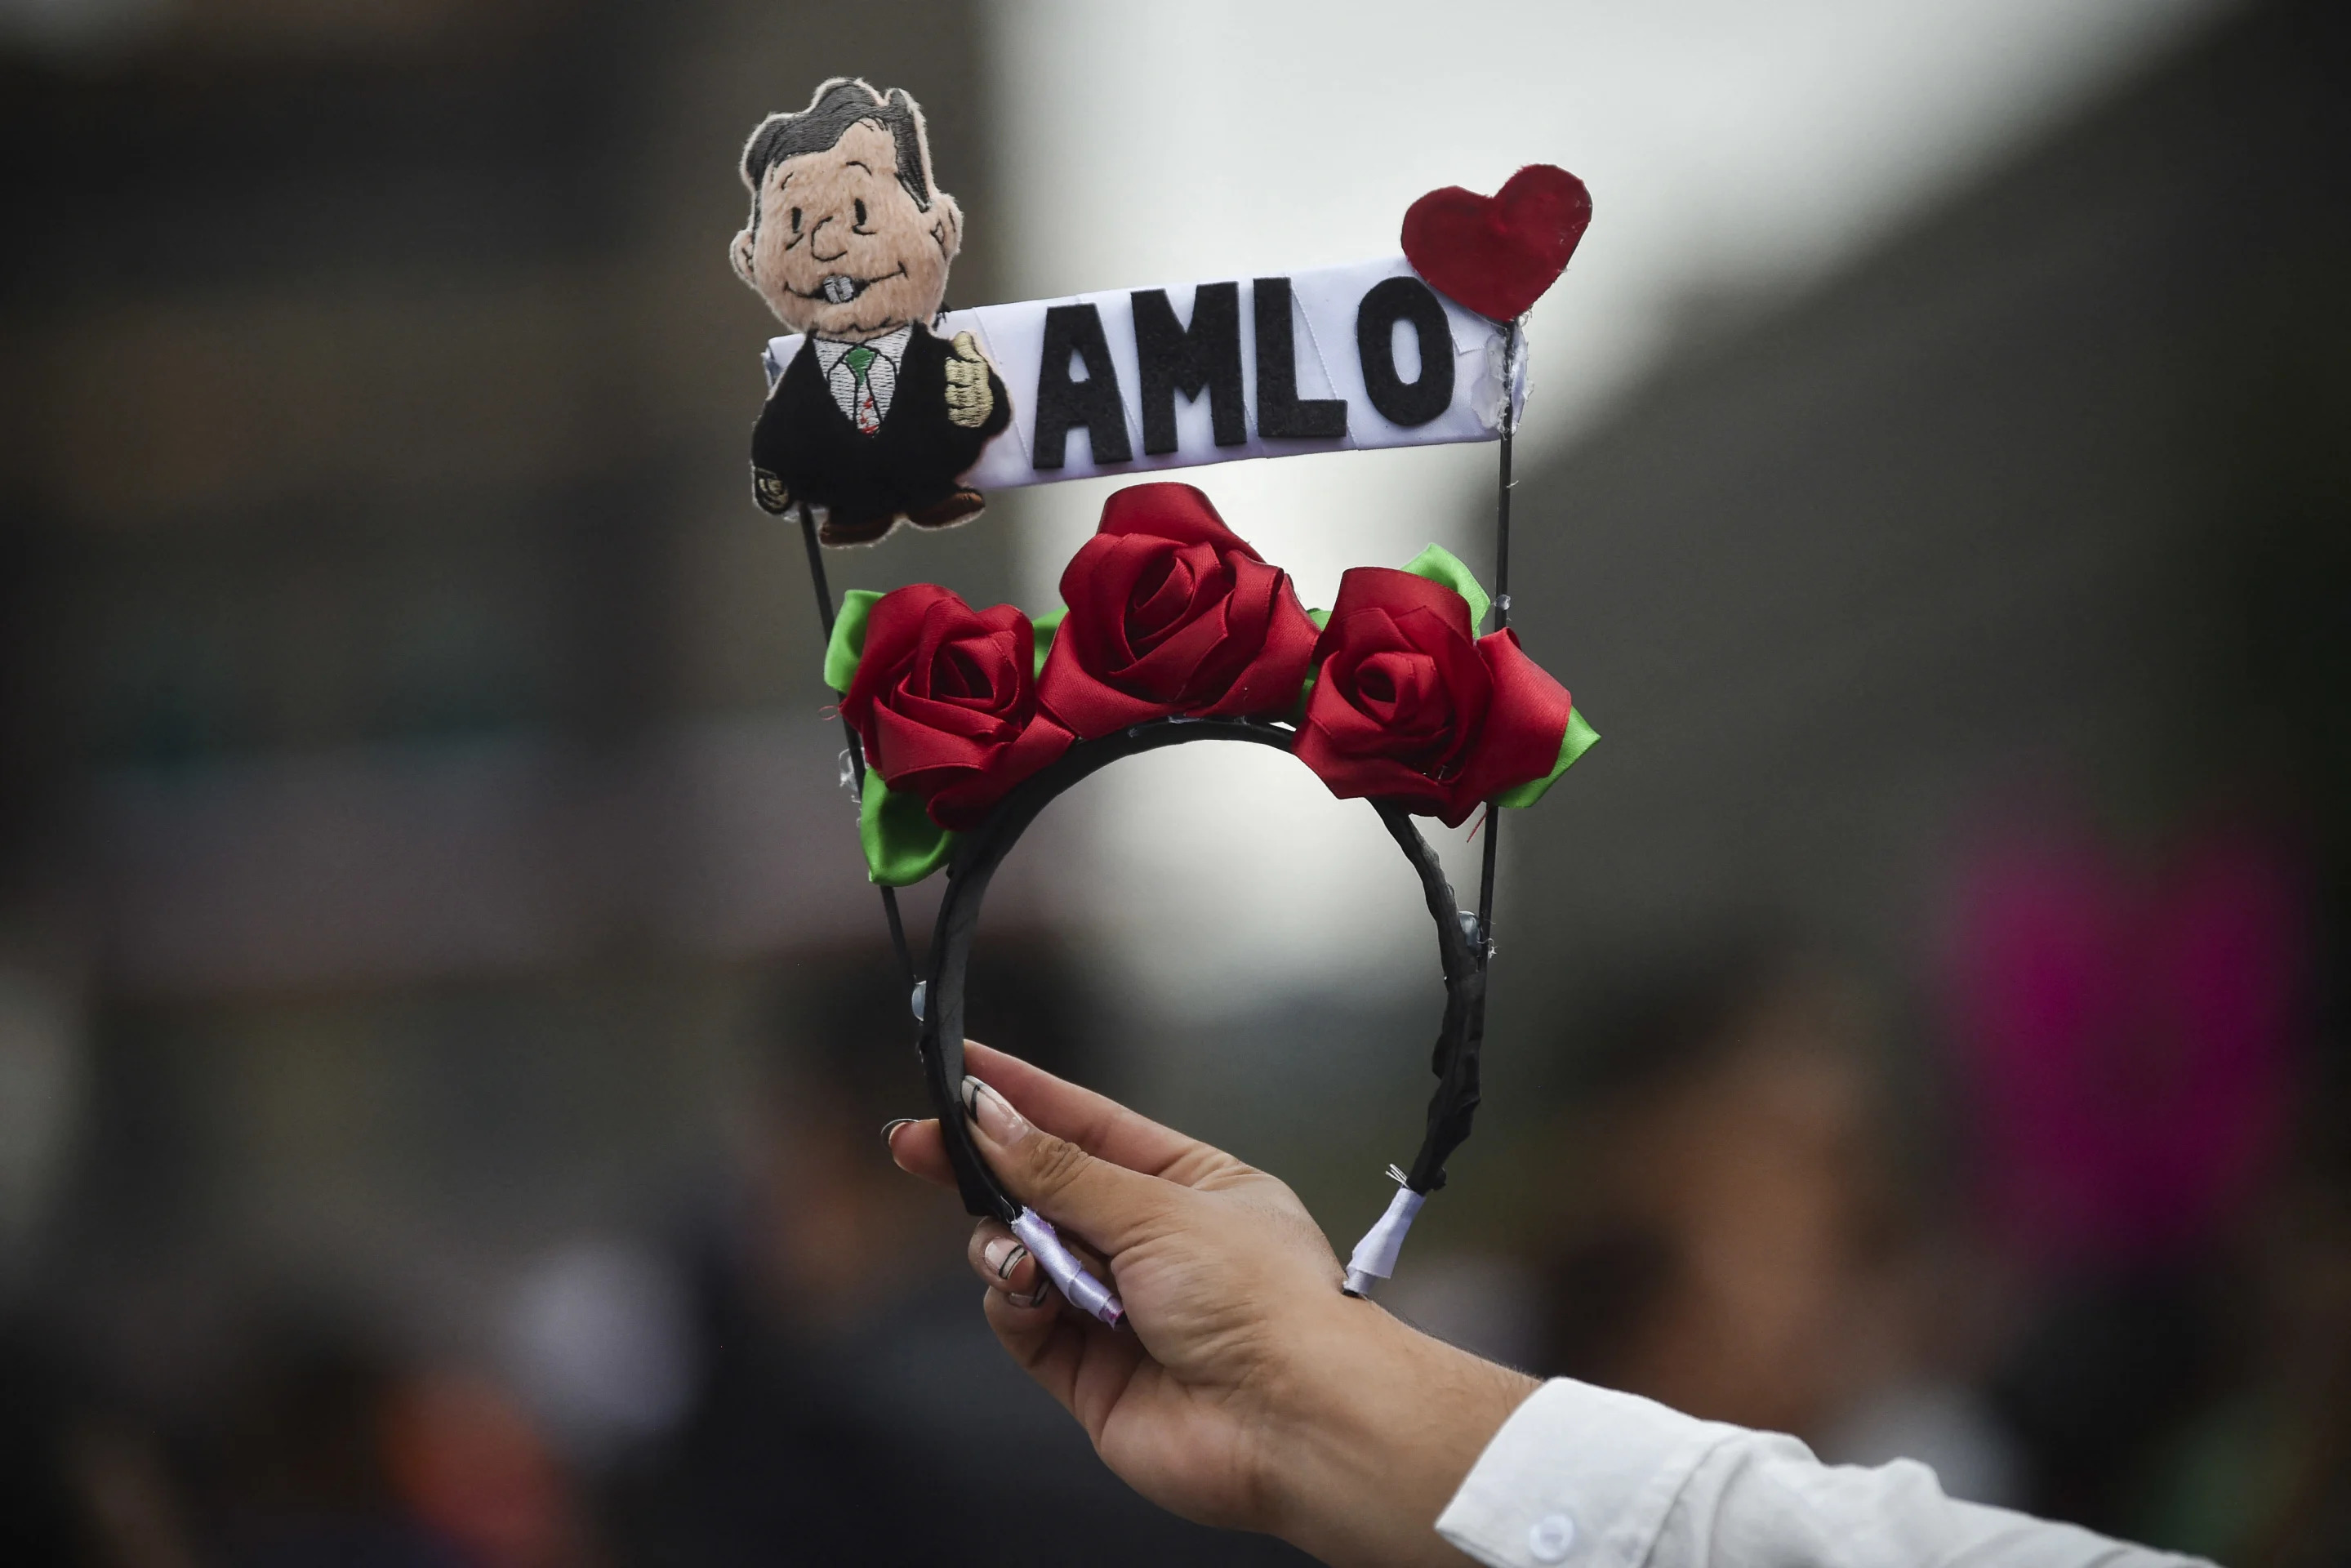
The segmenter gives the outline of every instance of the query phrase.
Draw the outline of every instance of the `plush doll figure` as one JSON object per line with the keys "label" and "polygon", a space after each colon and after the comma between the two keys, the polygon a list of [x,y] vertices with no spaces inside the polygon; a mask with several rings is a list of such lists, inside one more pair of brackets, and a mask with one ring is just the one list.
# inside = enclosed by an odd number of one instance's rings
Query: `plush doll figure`
{"label": "plush doll figure", "polygon": [[968,332],[946,341],[931,330],[960,241],[962,216],[954,198],[934,187],[923,115],[904,91],[879,92],[861,79],[835,78],[820,86],[807,110],[768,116],[747,141],[740,171],[750,193],[749,221],[730,247],[734,269],[805,342],[775,384],[753,435],[754,494],[760,507],[779,514],[804,504],[821,516],[823,543],[861,544],[882,538],[902,517],[919,528],[944,528],[979,513],[985,497],[959,482],[1011,416],[1007,392]]}

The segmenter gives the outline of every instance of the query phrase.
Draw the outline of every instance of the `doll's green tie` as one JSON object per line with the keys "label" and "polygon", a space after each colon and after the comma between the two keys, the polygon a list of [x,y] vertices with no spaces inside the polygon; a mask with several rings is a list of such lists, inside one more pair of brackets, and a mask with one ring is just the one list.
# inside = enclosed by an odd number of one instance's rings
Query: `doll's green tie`
{"label": "doll's green tie", "polygon": [[853,422],[860,432],[870,435],[878,432],[880,417],[868,379],[869,367],[877,356],[877,351],[869,346],[861,344],[850,349],[842,359],[852,371],[853,378]]}

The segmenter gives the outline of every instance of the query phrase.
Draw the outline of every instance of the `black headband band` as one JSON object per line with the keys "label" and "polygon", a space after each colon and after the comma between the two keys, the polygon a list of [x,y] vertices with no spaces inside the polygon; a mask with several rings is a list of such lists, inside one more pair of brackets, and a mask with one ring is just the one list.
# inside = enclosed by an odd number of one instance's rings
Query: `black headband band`
{"label": "black headband band", "polygon": [[[964,1203],[971,1215],[1013,1223],[1023,1218],[1023,1206],[1006,1192],[972,1142],[963,1095],[965,989],[970,952],[989,881],[1029,825],[1064,791],[1115,760],[1200,739],[1240,741],[1291,751],[1296,733],[1286,726],[1249,720],[1175,718],[1146,723],[1080,743],[1008,793],[956,848],[930,952],[930,972],[917,1000],[922,1024],[919,1048],[926,1081]],[[1422,1197],[1444,1185],[1446,1158],[1468,1137],[1479,1097],[1479,1061],[1482,1040],[1487,955],[1476,915],[1460,909],[1441,864],[1403,807],[1375,800],[1371,803],[1418,875],[1437,934],[1447,1000],[1431,1066],[1439,1082],[1429,1104],[1423,1143],[1403,1181],[1407,1192]],[[1360,1283],[1351,1271],[1349,1289]]]}

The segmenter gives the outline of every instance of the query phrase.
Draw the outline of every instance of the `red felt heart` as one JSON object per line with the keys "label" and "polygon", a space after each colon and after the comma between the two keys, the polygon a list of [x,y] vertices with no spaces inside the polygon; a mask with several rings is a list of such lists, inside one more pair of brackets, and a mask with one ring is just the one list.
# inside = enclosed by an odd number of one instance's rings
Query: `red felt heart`
{"label": "red felt heart", "polygon": [[1402,227],[1402,248],[1413,267],[1435,289],[1494,321],[1509,321],[1527,310],[1562,272],[1590,222],[1592,201],[1579,178],[1550,164],[1524,166],[1490,198],[1454,186],[1425,193],[1408,208]]}

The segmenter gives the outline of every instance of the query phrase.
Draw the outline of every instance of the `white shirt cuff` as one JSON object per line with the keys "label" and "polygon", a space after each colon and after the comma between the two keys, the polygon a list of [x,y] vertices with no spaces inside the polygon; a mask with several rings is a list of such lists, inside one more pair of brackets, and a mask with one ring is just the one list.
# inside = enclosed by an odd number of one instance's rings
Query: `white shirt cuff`
{"label": "white shirt cuff", "polygon": [[1645,1398],[1563,1379],[1548,1382],[1515,1411],[1491,1440],[1438,1520],[1436,1529],[1447,1541],[1491,1568],[1640,1568],[1680,1491],[1705,1456],[1724,1441],[1750,1435],[1735,1427],[1698,1420]]}

